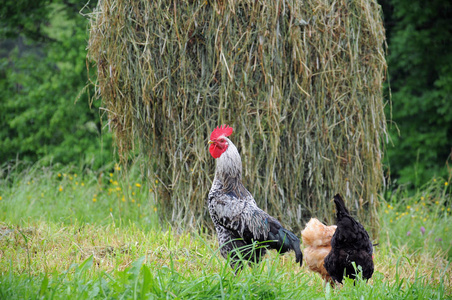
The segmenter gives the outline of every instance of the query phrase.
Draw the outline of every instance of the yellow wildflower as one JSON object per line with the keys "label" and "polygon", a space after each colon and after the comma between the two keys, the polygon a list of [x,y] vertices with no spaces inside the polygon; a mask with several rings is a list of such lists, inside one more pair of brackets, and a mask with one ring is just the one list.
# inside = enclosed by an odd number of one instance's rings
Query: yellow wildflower
{"label": "yellow wildflower", "polygon": [[132,192],[133,197],[135,194],[135,192]]}
{"label": "yellow wildflower", "polygon": [[446,186],[448,186],[448,182],[446,180],[445,185]]}
{"label": "yellow wildflower", "polygon": [[424,199],[423,195],[421,198],[421,201],[425,200]]}
{"label": "yellow wildflower", "polygon": [[137,206],[140,207],[142,205],[139,203],[137,203]]}
{"label": "yellow wildflower", "polygon": [[135,186],[139,188],[140,186],[141,188],[141,184],[140,183],[136,183]]}
{"label": "yellow wildflower", "polygon": [[156,178],[155,183],[158,184],[158,180]]}
{"label": "yellow wildflower", "polygon": [[439,202],[440,201],[435,201],[435,205],[436,203],[438,206]]}
{"label": "yellow wildflower", "polygon": [[86,185],[82,182],[81,185],[82,186]]}
{"label": "yellow wildflower", "polygon": [[109,212],[112,212],[112,208],[108,209],[111,211]]}
{"label": "yellow wildflower", "polygon": [[95,198],[93,198],[92,201],[95,202],[98,200]]}
{"label": "yellow wildflower", "polygon": [[155,206],[154,208],[154,212],[157,212],[157,208]]}
{"label": "yellow wildflower", "polygon": [[390,212],[387,210],[385,210],[385,213],[388,214]]}
{"label": "yellow wildflower", "polygon": [[109,173],[109,176],[112,177],[113,177],[113,173]]}
{"label": "yellow wildflower", "polygon": [[409,210],[411,207],[409,204],[406,208]]}
{"label": "yellow wildflower", "polygon": [[447,211],[450,212],[452,210],[449,208],[447,208]]}
{"label": "yellow wildflower", "polygon": [[134,203],[135,203],[135,199],[132,198],[131,202]]}
{"label": "yellow wildflower", "polygon": [[61,173],[58,173],[58,177],[61,177],[62,176]]}
{"label": "yellow wildflower", "polygon": [[124,203],[125,201],[125,197],[123,195],[121,199]]}
{"label": "yellow wildflower", "polygon": [[2,200],[2,197],[0,195],[0,200]]}
{"label": "yellow wildflower", "polygon": [[61,186],[59,186],[59,190],[60,192],[63,191],[63,187]]}

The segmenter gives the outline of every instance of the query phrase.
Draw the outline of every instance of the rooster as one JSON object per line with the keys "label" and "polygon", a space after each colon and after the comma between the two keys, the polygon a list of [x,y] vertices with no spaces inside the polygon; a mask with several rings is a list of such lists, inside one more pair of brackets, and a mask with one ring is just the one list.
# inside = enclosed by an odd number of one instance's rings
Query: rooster
{"label": "rooster", "polygon": [[[215,176],[208,197],[208,209],[216,230],[220,247],[220,253],[224,258],[231,257],[230,266],[235,270],[242,267],[240,259],[258,263],[266,253],[267,249],[277,249],[281,254],[293,249],[295,253],[296,262],[302,264],[303,255],[300,249],[300,241],[295,234],[284,228],[279,221],[258,207],[252,195],[245,187],[242,182],[242,164],[240,155],[236,147],[227,137],[232,134],[234,128],[224,125],[215,129],[211,134],[209,142],[209,152],[216,161]],[[254,242],[259,242],[258,246]]]}
{"label": "rooster", "polygon": [[306,224],[305,229],[301,232],[303,245],[307,246],[304,250],[304,254],[305,260],[309,269],[320,274],[325,281],[326,282],[331,282],[331,278],[326,270],[324,266],[324,260],[331,250],[331,239],[336,229],[337,225],[327,226],[325,225],[315,218],[311,218],[309,222]]}
{"label": "rooster", "polygon": [[373,247],[368,234],[362,225],[353,218],[349,213],[341,196],[338,194],[334,196],[334,201],[336,206],[337,224],[337,228],[331,240],[331,245],[332,249],[328,255],[324,258],[324,266],[331,278],[337,282],[342,283],[344,275],[351,278],[355,279],[357,271],[352,264],[353,261],[358,269],[359,265],[362,270],[362,277],[367,280],[372,276],[374,270],[373,255]]}

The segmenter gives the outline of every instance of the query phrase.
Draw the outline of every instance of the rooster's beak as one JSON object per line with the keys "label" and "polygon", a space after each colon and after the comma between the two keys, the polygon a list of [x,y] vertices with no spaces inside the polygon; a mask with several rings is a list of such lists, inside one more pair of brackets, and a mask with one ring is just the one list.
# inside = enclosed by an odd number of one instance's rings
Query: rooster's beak
{"label": "rooster's beak", "polygon": [[213,144],[214,142],[210,140],[209,139],[208,144]]}

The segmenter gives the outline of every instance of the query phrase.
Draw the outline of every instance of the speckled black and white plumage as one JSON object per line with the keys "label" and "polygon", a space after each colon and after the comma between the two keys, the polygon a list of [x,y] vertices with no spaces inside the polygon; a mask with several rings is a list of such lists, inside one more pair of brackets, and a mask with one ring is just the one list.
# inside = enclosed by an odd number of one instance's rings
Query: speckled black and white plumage
{"label": "speckled black and white plumage", "polygon": [[238,257],[236,249],[242,247],[253,244],[254,241],[265,242],[257,248],[250,248],[246,250],[242,250],[240,253],[243,258],[251,262],[259,262],[268,249],[275,249],[283,253],[291,250],[295,251],[296,257],[296,262],[302,263],[302,253],[300,249],[300,239],[280,224],[278,220],[269,215],[258,207],[252,195],[243,185],[241,179],[242,165],[240,156],[236,147],[230,140],[226,138],[228,146],[226,151],[217,159],[215,177],[210,191],[208,197],[208,208],[217,233],[220,247],[220,252],[226,259],[231,252],[231,265],[235,270]]}
{"label": "speckled black and white plumage", "polygon": [[338,194],[334,197],[337,213],[337,228],[331,240],[331,245],[332,249],[328,255],[324,258],[324,267],[332,278],[341,284],[344,276],[344,269],[346,277],[355,278],[356,272],[351,262],[355,262],[356,266],[361,266],[362,270],[362,275],[364,279],[370,279],[374,270],[373,256],[373,247],[368,234],[364,227],[350,215],[341,196]]}

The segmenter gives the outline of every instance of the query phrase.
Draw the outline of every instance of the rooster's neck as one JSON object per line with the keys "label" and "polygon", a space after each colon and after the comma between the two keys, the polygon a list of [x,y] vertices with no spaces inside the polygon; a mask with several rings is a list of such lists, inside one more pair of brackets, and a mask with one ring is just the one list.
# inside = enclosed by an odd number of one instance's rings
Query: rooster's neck
{"label": "rooster's neck", "polygon": [[219,181],[222,187],[223,192],[228,193],[233,193],[237,198],[246,199],[254,201],[254,200],[250,193],[244,186],[242,182],[242,164],[240,155],[235,145],[228,139],[228,148],[217,160],[215,175],[215,179]]}
{"label": "rooster's neck", "polygon": [[222,181],[226,178],[233,178],[241,180],[242,168],[242,164],[240,155],[235,145],[228,139],[228,147],[226,151],[217,159],[216,171],[215,173],[216,177]]}

